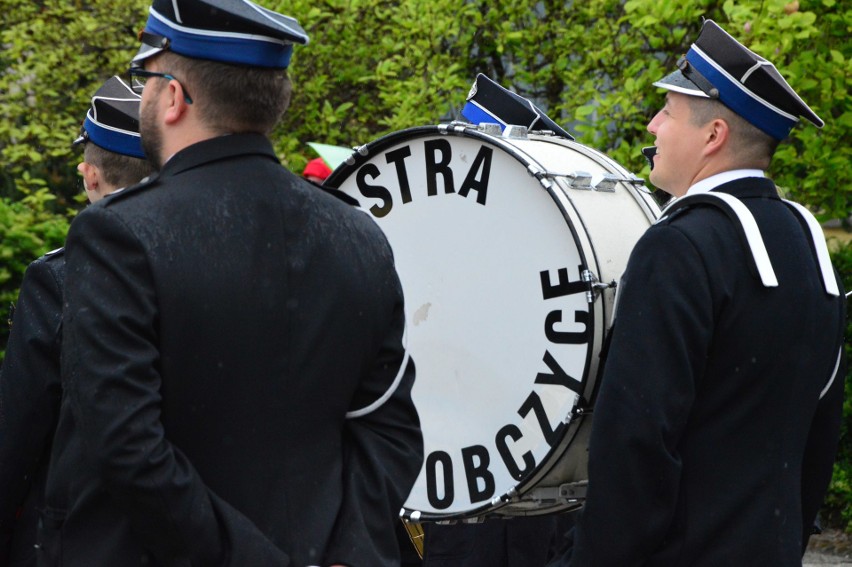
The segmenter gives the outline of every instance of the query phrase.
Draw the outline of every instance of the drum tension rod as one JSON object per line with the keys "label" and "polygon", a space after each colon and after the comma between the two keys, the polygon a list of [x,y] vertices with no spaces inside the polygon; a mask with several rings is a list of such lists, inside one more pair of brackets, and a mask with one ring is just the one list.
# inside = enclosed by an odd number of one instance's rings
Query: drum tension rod
{"label": "drum tension rod", "polygon": [[569,187],[573,189],[586,190],[593,190],[599,192],[614,192],[616,184],[623,183],[638,186],[644,186],[644,179],[632,175],[628,177],[623,177],[610,173],[605,173],[593,186],[591,182],[592,178],[592,173],[581,171],[577,171],[569,173],[565,173],[545,171],[539,171],[532,174],[540,180],[545,179],[554,179],[559,177],[567,179]]}
{"label": "drum tension rod", "polygon": [[569,173],[549,172],[551,171],[541,170],[532,174],[541,181],[543,179],[553,179],[561,177],[568,180],[568,186],[573,189],[586,190],[591,190],[592,188],[591,182],[592,174],[584,171],[578,171]]}
{"label": "drum tension rod", "polygon": [[582,281],[588,283],[588,288],[586,292],[586,298],[588,303],[593,303],[599,294],[604,290],[617,287],[617,282],[614,280],[609,283],[604,283],[600,282],[595,274],[590,270],[586,269],[582,271],[581,276]]}

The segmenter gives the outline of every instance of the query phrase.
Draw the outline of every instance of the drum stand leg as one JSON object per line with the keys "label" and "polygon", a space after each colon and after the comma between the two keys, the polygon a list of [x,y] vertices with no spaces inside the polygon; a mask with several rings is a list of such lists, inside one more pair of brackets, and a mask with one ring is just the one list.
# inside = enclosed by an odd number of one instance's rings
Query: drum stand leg
{"label": "drum stand leg", "polygon": [[401,520],[418,555],[421,559],[423,558],[425,538],[424,535],[424,531],[420,523],[413,523],[401,518]]}

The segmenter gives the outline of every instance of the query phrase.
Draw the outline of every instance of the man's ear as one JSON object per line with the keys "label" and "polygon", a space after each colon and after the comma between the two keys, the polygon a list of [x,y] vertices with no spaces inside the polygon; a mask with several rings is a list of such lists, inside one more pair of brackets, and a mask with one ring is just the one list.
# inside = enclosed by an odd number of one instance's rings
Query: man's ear
{"label": "man's ear", "polygon": [[97,193],[101,181],[101,177],[99,168],[87,162],[82,162],[77,166],[77,170],[81,173],[87,193]]}
{"label": "man's ear", "polygon": [[184,117],[188,111],[190,105],[187,101],[187,98],[181,83],[175,80],[170,80],[168,84],[168,105],[164,117],[165,124],[174,124]]}
{"label": "man's ear", "polygon": [[730,135],[730,128],[727,122],[723,119],[717,118],[708,123],[705,130],[705,140],[704,155],[711,155],[715,154],[722,150],[726,145]]}

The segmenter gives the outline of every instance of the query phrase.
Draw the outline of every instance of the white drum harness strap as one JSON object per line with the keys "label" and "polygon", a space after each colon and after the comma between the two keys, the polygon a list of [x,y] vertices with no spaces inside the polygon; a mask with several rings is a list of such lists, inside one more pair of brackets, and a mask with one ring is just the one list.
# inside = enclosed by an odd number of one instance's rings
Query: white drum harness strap
{"label": "white drum harness strap", "polygon": [[[663,210],[655,225],[682,208],[695,204],[708,204],[720,208],[735,224],[742,239],[752,253],[751,258],[752,264],[765,287],[777,287],[778,283],[757,224],[752,214],[739,199],[728,193],[706,192],[693,195],[687,195],[676,200]],[[781,200],[802,219],[808,228],[812,248],[817,258],[826,293],[833,296],[839,296],[839,291],[834,275],[827,246],[818,221],[803,205],[785,200]]]}
{"label": "white drum harness strap", "polygon": [[[757,224],[752,214],[739,199],[730,194],[713,192],[705,192],[679,198],[664,209],[656,224],[682,208],[697,204],[708,204],[720,208],[735,224],[742,240],[751,252],[750,263],[765,287],[778,287],[778,282]],[[802,205],[786,200],[782,200],[807,226],[812,248],[816,256],[825,290],[827,294],[836,297],[840,295],[826,243],[820,225],[813,215]],[[820,399],[827,393],[836,378],[843,347],[841,347],[833,373],[820,394]]]}

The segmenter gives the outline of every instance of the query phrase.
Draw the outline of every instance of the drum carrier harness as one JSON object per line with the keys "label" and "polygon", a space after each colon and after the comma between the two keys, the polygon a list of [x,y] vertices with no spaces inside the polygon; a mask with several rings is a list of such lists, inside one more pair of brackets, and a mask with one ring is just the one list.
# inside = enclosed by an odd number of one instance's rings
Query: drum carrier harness
{"label": "drum carrier harness", "polygon": [[[765,287],[778,287],[778,282],[767,251],[758,227],[753,215],[739,199],[727,193],[705,192],[697,194],[687,195],[677,199],[663,210],[660,217],[654,224],[657,224],[676,212],[694,205],[710,205],[719,208],[732,220],[744,245],[752,252],[749,258],[750,265]],[[816,257],[826,293],[835,297],[840,295],[830,258],[829,252],[819,223],[810,211],[798,203],[782,199],[791,211],[798,216],[810,236],[811,247]],[[841,344],[834,370],[820,394],[820,399],[825,396],[836,378],[842,356],[843,348]]]}

